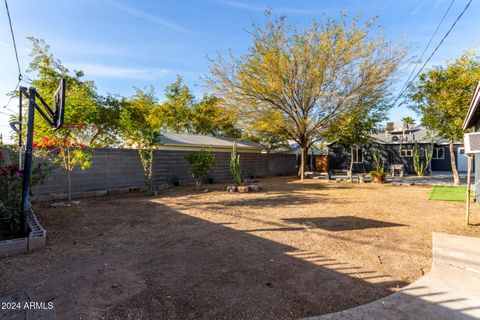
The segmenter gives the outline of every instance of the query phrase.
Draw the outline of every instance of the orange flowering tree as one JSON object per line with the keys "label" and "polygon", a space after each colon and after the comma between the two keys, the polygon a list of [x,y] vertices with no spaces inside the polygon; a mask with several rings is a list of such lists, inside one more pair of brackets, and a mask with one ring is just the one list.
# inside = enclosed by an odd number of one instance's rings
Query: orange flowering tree
{"label": "orange flowering tree", "polygon": [[89,139],[85,137],[90,135],[95,129],[85,125],[64,125],[64,126],[49,137],[35,137],[34,148],[40,148],[49,150],[54,162],[55,163],[65,169],[67,177],[68,189],[68,203],[71,203],[72,195],[72,173],[75,168],[80,167],[82,171],[91,167],[91,153],[89,149]]}

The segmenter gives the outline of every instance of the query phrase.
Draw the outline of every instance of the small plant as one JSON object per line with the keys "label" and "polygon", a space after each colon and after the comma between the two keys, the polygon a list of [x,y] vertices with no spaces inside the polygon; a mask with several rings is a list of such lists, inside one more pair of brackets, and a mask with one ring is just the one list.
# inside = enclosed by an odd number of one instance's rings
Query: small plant
{"label": "small plant", "polygon": [[433,156],[433,144],[429,147],[428,145],[424,151],[424,155],[423,160],[420,153],[420,148],[417,143],[416,143],[413,149],[413,160],[414,170],[418,177],[419,176],[424,176],[427,172],[428,168]]}
{"label": "small plant", "polygon": [[373,182],[384,182],[386,177],[386,173],[378,171],[372,171],[369,173],[370,177],[375,181]]}
{"label": "small plant", "polygon": [[186,157],[187,161],[191,164],[192,168],[192,176],[196,183],[196,188],[199,189],[202,184],[202,179],[207,176],[211,169],[215,164],[215,156],[210,150],[208,151],[202,149],[199,151],[189,153]]}
{"label": "small plant", "polygon": [[231,155],[230,166],[231,172],[237,185],[240,185],[243,181],[240,164],[240,156],[237,151],[237,146],[236,142],[234,142],[232,151]]}
{"label": "small plant", "polygon": [[375,182],[381,182],[385,181],[386,176],[385,169],[385,165],[384,160],[380,158],[379,152],[375,149],[373,149],[372,155],[374,162],[375,166],[375,170],[372,170],[369,174]]}

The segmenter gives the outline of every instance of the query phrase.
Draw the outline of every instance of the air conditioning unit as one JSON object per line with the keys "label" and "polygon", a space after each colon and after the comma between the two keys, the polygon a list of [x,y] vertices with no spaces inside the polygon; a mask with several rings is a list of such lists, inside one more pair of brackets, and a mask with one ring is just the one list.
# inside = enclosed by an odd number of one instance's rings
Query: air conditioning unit
{"label": "air conditioning unit", "polygon": [[464,140],[465,154],[469,154],[480,153],[480,132],[474,132],[476,133],[472,133],[464,134]]}

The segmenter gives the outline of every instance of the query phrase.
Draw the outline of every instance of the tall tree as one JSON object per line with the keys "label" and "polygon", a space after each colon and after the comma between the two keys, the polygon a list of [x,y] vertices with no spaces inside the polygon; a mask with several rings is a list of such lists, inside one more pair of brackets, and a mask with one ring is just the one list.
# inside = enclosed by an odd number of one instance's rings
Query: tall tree
{"label": "tall tree", "polygon": [[[354,147],[362,147],[366,144],[372,141],[371,133],[372,134],[378,131],[381,121],[385,120],[389,106],[384,98],[384,93],[379,92],[376,101],[369,101],[368,104],[352,106],[349,111],[336,118],[328,130],[326,136],[330,142],[336,142],[350,148],[350,158],[349,175],[352,180],[353,178],[354,154]],[[375,107],[369,104],[373,102],[378,104]]]}
{"label": "tall tree", "polygon": [[114,127],[114,120],[117,115],[115,110],[102,103],[102,98],[97,94],[94,82],[82,79],[84,75],[82,71],[70,72],[59,59],[56,59],[50,51],[50,47],[43,40],[29,37],[32,44],[31,60],[29,72],[34,73],[34,79],[31,84],[49,105],[53,105],[53,95],[58,86],[60,79],[66,79],[65,110],[64,114],[65,124],[60,130],[52,131],[48,124],[40,119],[40,115],[36,113],[34,141],[37,146],[51,150],[54,160],[65,169],[68,186],[68,199],[71,203],[71,196],[72,172],[76,166],[85,169],[91,167],[89,145],[95,143],[100,144],[108,138]]}
{"label": "tall tree", "polygon": [[415,123],[415,121],[412,117],[406,116],[408,117],[404,117],[401,119],[403,126],[404,129],[411,129]]}
{"label": "tall tree", "polygon": [[241,132],[237,125],[237,120],[235,114],[232,110],[227,109],[222,106],[219,98],[212,94],[205,94],[201,100],[197,102],[195,102],[191,111],[190,128],[190,132],[197,134],[207,134],[215,136],[221,136],[223,135],[236,138],[241,137]]}
{"label": "tall tree", "polygon": [[121,134],[126,143],[137,149],[143,169],[146,187],[149,194],[153,193],[153,170],[154,148],[158,143],[160,127],[161,123],[158,121],[159,109],[158,103],[153,86],[149,90],[144,91],[137,88],[135,95],[126,101],[120,113],[120,120],[119,122]]}
{"label": "tall tree", "polygon": [[349,23],[345,17],[315,23],[304,31],[287,24],[285,18],[273,19],[267,14],[266,26],[254,25],[252,33],[253,42],[247,54],[236,58],[232,55],[229,60],[219,56],[211,62],[211,74],[206,78],[209,84],[228,106],[242,109],[242,119],[255,121],[269,109],[277,110],[283,119],[279,124],[278,132],[297,142],[302,149],[299,175],[303,180],[308,148],[314,143],[322,138],[321,134],[337,116],[342,114],[351,106],[369,96],[371,92],[381,88],[386,91],[393,80],[393,76],[404,56],[402,45],[393,46],[384,40],[380,34],[373,34],[373,20],[361,25],[358,18]]}
{"label": "tall tree", "polygon": [[[67,124],[94,126],[97,128],[92,143],[102,144],[100,141],[106,136],[110,135],[111,131],[115,126],[113,119],[118,118],[118,109],[105,102],[109,100],[97,95],[95,83],[92,81],[83,79],[84,75],[82,71],[76,70],[72,72],[58,59],[54,57],[50,51],[50,47],[44,40],[28,37],[32,44],[32,50],[30,54],[32,58],[30,65],[29,72],[34,73],[34,79],[31,83],[49,105],[53,105],[53,95],[58,86],[60,79],[66,79],[66,87],[65,122]],[[67,134],[61,130],[53,132],[44,121],[35,121],[35,129],[37,136],[41,139],[45,136],[58,138],[58,135]]]}
{"label": "tall tree", "polygon": [[197,100],[187,85],[184,84],[181,77],[177,75],[177,80],[168,86],[165,90],[166,101],[160,104],[159,110],[161,114],[158,119],[162,122],[162,128],[179,133],[186,133],[203,134],[217,136],[225,135],[232,137],[240,137],[241,132],[237,125],[236,113],[223,107],[218,97],[212,94],[204,94],[201,100]]}
{"label": "tall tree", "polygon": [[464,133],[462,127],[463,120],[468,109],[470,100],[475,87],[480,80],[480,58],[475,51],[469,50],[456,60],[452,62],[447,62],[445,66],[436,66],[421,74],[418,81],[410,89],[408,96],[411,108],[417,112],[421,117],[421,123],[428,129],[436,133],[437,136],[448,140],[452,171],[455,185],[459,185],[460,181],[455,158],[454,143],[461,140]]}
{"label": "tall tree", "polygon": [[166,129],[179,133],[189,132],[191,128],[191,121],[190,123],[192,109],[194,104],[195,98],[188,87],[183,82],[182,78],[177,75],[177,80],[165,88],[166,101],[160,104],[159,111],[160,109],[163,124]]}

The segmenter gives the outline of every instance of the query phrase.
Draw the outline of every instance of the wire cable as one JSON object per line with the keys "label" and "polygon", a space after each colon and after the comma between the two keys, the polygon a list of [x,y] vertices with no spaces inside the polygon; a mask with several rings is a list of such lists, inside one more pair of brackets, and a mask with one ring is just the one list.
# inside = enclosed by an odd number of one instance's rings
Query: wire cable
{"label": "wire cable", "polygon": [[405,90],[408,86],[410,80],[412,76],[416,70],[418,65],[421,63],[422,59],[429,47],[434,38],[447,15],[455,1],[456,0],[451,0],[450,4],[445,12],[436,28],[433,33],[424,49],[419,58],[417,64],[416,62],[415,66],[409,75],[405,83],[400,91],[401,92],[397,97],[393,103],[394,106],[396,103],[400,98],[403,94]]}
{"label": "wire cable", "polygon": [[[4,108],[8,109],[8,107],[14,96],[13,92],[15,92],[19,87],[21,81],[20,78],[16,85],[14,89],[12,90],[12,94],[11,94],[9,99],[5,105],[4,104]],[[10,109],[9,111],[11,111]]]}
{"label": "wire cable", "polygon": [[412,84],[414,81],[423,70],[434,55],[438,50],[455,26],[469,7],[473,0],[469,0],[469,1],[450,27],[439,43],[422,66],[420,69],[410,81],[404,89],[399,95],[395,101],[396,102],[406,91]]}
{"label": "wire cable", "polygon": [[11,18],[8,5],[7,0],[4,0],[7,14],[9,22],[10,29],[13,43],[15,54],[18,70],[19,77],[18,75],[19,80],[21,80],[22,76],[20,64],[18,54],[15,38],[11,20]]}

